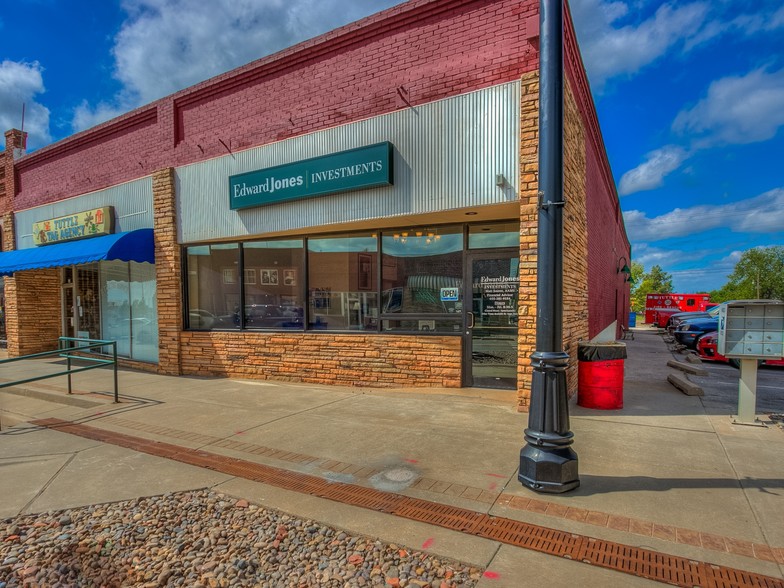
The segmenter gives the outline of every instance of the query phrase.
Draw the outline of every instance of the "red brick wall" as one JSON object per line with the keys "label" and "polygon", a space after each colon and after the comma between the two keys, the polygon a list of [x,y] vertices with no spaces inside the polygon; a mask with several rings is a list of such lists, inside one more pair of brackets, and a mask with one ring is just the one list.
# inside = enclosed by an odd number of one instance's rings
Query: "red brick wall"
{"label": "red brick wall", "polygon": [[537,0],[413,0],[227,73],[26,156],[16,163],[20,176],[15,209],[23,209],[99,189],[147,175],[158,169],[186,164],[226,154],[226,149],[244,149],[518,79],[524,73],[536,69],[538,56],[526,40],[527,20],[539,13]]}
{"label": "red brick wall", "polygon": [[461,387],[461,337],[389,336],[378,335],[307,333],[198,332],[181,332],[182,350],[182,373],[186,375],[217,376],[367,387]]}

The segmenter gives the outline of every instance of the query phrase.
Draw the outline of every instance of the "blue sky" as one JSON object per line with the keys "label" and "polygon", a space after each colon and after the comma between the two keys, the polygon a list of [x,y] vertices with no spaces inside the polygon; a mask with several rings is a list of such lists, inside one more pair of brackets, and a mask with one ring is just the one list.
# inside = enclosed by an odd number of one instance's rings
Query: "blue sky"
{"label": "blue sky", "polygon": [[[676,291],[703,291],[721,287],[743,251],[757,246],[784,245],[784,17],[784,5],[778,0],[678,0],[571,0],[571,5],[635,259],[649,269],[656,263],[672,274]],[[29,133],[28,148],[35,149],[202,80],[397,3],[393,0],[19,0],[4,3],[0,16],[0,120],[2,131],[21,125],[21,104],[26,103],[25,128]]]}

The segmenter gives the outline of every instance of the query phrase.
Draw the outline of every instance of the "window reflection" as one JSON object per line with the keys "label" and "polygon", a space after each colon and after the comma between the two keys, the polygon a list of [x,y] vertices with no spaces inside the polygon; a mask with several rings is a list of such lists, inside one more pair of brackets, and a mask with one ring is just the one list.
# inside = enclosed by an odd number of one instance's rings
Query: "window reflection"
{"label": "window reflection", "polygon": [[384,233],[382,240],[382,314],[400,313],[423,314],[437,314],[458,313],[462,311],[463,234],[461,226],[440,227],[434,236],[430,236],[432,229],[414,229],[407,231]]}
{"label": "window reflection", "polygon": [[[243,245],[243,266],[245,313],[245,328],[304,329],[304,286],[303,282],[304,248],[302,239],[288,240],[248,242]],[[234,321],[239,322],[238,313]]]}
{"label": "window reflection", "polygon": [[499,223],[469,225],[469,249],[501,248],[506,247],[519,247],[520,243],[520,230],[519,223],[509,222]]}
{"label": "window reflection", "polygon": [[235,243],[187,247],[188,288],[188,324],[191,329],[230,329],[239,327],[239,320],[234,321],[240,305],[239,258],[239,245]]}
{"label": "window reflection", "polygon": [[378,261],[377,238],[371,234],[357,234],[308,239],[309,297],[309,328],[329,330],[378,330],[377,266]]}

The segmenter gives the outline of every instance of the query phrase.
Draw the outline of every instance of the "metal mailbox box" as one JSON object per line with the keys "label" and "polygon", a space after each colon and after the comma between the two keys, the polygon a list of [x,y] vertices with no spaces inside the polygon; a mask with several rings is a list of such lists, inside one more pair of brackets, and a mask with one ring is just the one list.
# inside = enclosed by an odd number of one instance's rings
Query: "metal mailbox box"
{"label": "metal mailbox box", "polygon": [[780,358],[784,357],[784,301],[737,301],[721,306],[719,315],[718,353],[726,357],[751,359]]}

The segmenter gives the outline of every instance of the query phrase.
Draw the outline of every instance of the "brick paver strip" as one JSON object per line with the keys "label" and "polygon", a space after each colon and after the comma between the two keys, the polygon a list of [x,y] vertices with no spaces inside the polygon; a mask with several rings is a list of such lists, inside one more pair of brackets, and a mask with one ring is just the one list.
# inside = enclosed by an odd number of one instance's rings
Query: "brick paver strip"
{"label": "brick paver strip", "polygon": [[702,546],[698,532],[694,531],[688,529],[676,528],[676,539],[677,543],[685,544],[700,547]]}
{"label": "brick paver strip", "polygon": [[652,535],[653,537],[664,540],[674,542],[676,541],[676,532],[675,527],[667,525],[662,525],[654,522],[654,525]]}
{"label": "brick paver strip", "polygon": [[[608,541],[487,514],[351,484],[330,483],[318,477],[192,449],[147,440],[53,418],[32,421],[32,424],[123,447],[134,447],[138,450],[156,456],[166,456],[178,461],[312,495],[476,535],[508,544],[686,588],[697,586],[712,587],[722,586],[784,588],[783,579],[666,554],[648,549]],[[732,549],[733,539],[727,543]]]}
{"label": "brick paver strip", "polygon": [[497,504],[513,508],[586,523],[596,526],[620,530],[647,537],[654,537],[665,541],[691,545],[718,552],[727,552],[755,559],[784,564],[784,548],[775,548],[742,540],[665,525],[646,520],[613,515],[596,511],[587,511],[570,507],[563,512],[562,505],[538,499],[531,499],[504,493],[498,497]]}
{"label": "brick paver strip", "polygon": [[[776,548],[721,536],[660,524],[645,520],[574,508],[551,502],[511,495],[506,493],[499,495],[480,489],[421,477],[412,487],[434,493],[458,496],[488,504],[495,502],[514,508],[628,532],[638,535],[652,537],[670,542],[686,544],[720,552],[730,552],[734,554],[770,562],[784,564],[784,548]],[[142,423],[127,419],[109,416],[101,420],[106,423],[115,424],[124,428],[146,431],[165,436],[190,440],[195,436],[206,445],[212,445],[296,463],[306,463],[324,461],[320,458],[221,438]],[[331,460],[321,464],[321,468],[338,473],[351,474],[358,478],[368,479],[379,472],[377,470]]]}

